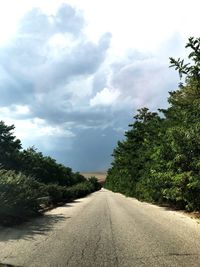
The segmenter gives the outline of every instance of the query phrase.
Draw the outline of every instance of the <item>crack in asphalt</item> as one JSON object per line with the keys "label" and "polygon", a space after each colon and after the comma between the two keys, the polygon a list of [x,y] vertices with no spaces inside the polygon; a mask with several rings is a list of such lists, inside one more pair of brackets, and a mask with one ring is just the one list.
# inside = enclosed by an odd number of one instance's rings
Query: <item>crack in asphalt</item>
{"label": "crack in asphalt", "polygon": [[113,245],[115,257],[115,262],[116,264],[114,265],[118,267],[119,266],[119,262],[117,252],[116,244],[114,236],[113,224],[111,215],[111,211],[110,207],[108,203],[108,201],[106,198],[107,207],[108,205],[109,215],[108,214],[109,221],[111,232],[111,237]]}
{"label": "crack in asphalt", "polygon": [[[101,194],[93,194],[89,198],[79,209],[70,210],[70,215],[73,219],[69,223],[65,223],[65,220],[56,226],[52,225],[50,231],[45,232],[44,221],[35,222],[38,232],[42,231],[43,235],[37,235],[27,241],[20,236],[18,240],[1,243],[0,250],[0,267],[20,267],[16,264],[23,266],[46,267],[54,266],[67,267],[93,267],[98,266],[119,267],[146,266],[150,267],[171,266],[200,266],[200,226],[190,219],[180,220],[180,216],[171,213],[167,211],[163,211],[147,204],[143,205],[142,203],[102,189]],[[67,208],[62,214],[69,215]],[[42,229],[38,228],[42,225]]]}
{"label": "crack in asphalt", "polygon": [[93,256],[94,254],[94,262],[98,261],[97,260],[97,255],[98,257],[97,253],[100,247],[100,242],[101,244],[100,240],[101,242],[101,231],[100,231],[98,239],[96,241],[94,253]]}
{"label": "crack in asphalt", "polygon": [[75,250],[72,250],[72,252],[70,256],[69,257],[66,262],[66,265],[67,267],[74,256],[75,254]]}
{"label": "crack in asphalt", "polygon": [[81,251],[81,260],[83,260],[85,256],[85,252],[88,246],[88,242],[86,241],[84,246],[82,250]]}

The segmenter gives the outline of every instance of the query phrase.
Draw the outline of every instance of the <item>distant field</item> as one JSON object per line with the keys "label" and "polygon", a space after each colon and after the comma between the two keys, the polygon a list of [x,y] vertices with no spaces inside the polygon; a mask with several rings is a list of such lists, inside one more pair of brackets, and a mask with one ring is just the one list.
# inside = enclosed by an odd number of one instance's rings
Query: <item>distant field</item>
{"label": "distant field", "polygon": [[81,174],[87,178],[91,178],[89,177],[94,176],[98,179],[99,182],[104,182],[106,178],[107,172],[82,172]]}

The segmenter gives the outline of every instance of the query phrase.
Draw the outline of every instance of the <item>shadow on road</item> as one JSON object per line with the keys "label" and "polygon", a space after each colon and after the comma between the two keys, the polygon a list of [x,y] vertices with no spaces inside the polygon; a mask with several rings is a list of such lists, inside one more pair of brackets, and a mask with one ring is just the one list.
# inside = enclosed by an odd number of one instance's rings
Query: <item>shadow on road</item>
{"label": "shadow on road", "polygon": [[[27,240],[35,240],[37,235],[48,235],[48,232],[59,227],[59,223],[61,223],[71,218],[71,217],[62,215],[62,210],[60,213],[60,210],[67,208],[74,207],[77,203],[81,203],[81,201],[77,199],[73,200],[69,201],[71,202],[63,203],[59,203],[59,205],[52,207],[54,208],[47,209],[45,213],[39,217],[33,218],[29,221],[21,224],[19,225],[8,227],[4,226],[0,226],[0,242],[13,241],[22,239]],[[59,212],[56,211],[56,209],[59,209]],[[89,195],[85,197],[86,199]]]}
{"label": "shadow on road", "polygon": [[[27,222],[23,223],[19,225],[8,227],[4,226],[0,226],[0,242],[4,242],[9,241],[23,239],[27,240],[34,239],[36,235],[45,235],[54,228],[56,228],[56,224],[71,218],[72,217],[67,217],[60,214],[52,214],[44,213],[44,214],[38,217],[34,218]],[[70,202],[66,203],[58,203],[60,204],[55,207],[48,210],[50,210],[54,211],[54,209],[61,208],[66,208],[73,207],[75,203],[76,204],[80,202],[79,200],[71,200]]]}
{"label": "shadow on road", "polygon": [[54,228],[55,228],[57,223],[60,222],[67,220],[65,219],[70,219],[70,217],[67,217],[60,215],[44,214],[46,215],[41,216],[19,226],[9,227],[0,227],[0,242],[10,241],[14,240],[25,239],[25,240],[34,239],[36,234],[37,235],[45,235]]}
{"label": "shadow on road", "polygon": [[8,264],[0,263],[0,267],[22,267],[20,266],[12,265]]}

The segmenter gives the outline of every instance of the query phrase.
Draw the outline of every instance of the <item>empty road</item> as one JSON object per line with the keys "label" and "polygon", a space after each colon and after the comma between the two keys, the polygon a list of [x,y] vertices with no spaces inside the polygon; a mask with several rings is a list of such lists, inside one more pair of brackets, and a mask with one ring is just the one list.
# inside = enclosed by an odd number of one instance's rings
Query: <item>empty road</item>
{"label": "empty road", "polygon": [[46,213],[43,217],[35,219],[28,223],[14,228],[0,228],[0,266],[4,263],[19,266],[33,266],[42,267],[49,266],[56,267],[63,266],[84,267],[107,266],[111,267],[126,266],[144,266],[153,267],[170,266],[168,267],[183,266],[187,267],[194,266],[200,266],[200,226],[197,221],[188,217],[181,213],[169,210],[149,204],[140,202],[135,199],[127,198],[120,194],[111,192],[107,190],[103,189],[83,199],[79,199],[62,207],[57,208]]}

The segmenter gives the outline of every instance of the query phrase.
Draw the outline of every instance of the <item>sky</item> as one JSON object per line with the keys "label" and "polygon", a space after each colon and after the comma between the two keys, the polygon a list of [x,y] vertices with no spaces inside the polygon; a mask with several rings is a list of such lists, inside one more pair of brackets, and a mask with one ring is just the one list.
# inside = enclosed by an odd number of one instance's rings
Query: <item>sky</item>
{"label": "sky", "polygon": [[190,36],[199,37],[199,14],[200,2],[196,0],[162,0],[120,0],[116,1],[78,0],[22,0],[14,1],[0,1],[0,119],[8,125],[15,124],[15,134],[22,142],[23,148],[34,146],[45,155],[49,155],[76,171],[94,171],[107,170],[112,159],[111,154],[118,140],[122,140],[125,132],[139,108],[146,107],[154,111],[159,108],[167,108],[168,92],[176,89],[179,82],[178,74],[173,69],[169,68],[169,57],[186,58],[188,53],[185,48],[185,44]]}

